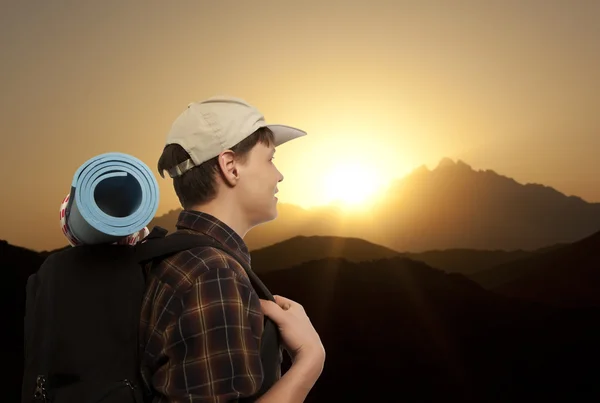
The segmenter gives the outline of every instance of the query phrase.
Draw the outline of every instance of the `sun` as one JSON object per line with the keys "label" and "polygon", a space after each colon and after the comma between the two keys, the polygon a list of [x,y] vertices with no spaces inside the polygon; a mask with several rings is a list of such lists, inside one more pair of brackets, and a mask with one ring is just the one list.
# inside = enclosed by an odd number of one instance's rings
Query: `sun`
{"label": "sun", "polygon": [[329,204],[336,203],[351,207],[358,207],[364,203],[378,192],[382,185],[381,176],[376,171],[358,163],[341,163],[333,166],[331,170],[324,175],[323,180],[324,196],[325,202]]}

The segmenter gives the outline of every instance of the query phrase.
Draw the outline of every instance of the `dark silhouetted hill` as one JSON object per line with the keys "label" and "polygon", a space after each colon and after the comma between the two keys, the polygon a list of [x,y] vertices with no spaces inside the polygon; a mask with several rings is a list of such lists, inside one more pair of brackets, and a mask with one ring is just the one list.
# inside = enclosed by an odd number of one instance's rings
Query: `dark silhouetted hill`
{"label": "dark silhouetted hill", "polygon": [[343,258],[353,262],[357,262],[387,258],[399,256],[398,252],[360,239],[325,236],[298,236],[288,240],[251,252],[253,270],[259,274],[265,273],[275,270],[285,269],[308,261],[329,258]]}
{"label": "dark silhouetted hill", "polygon": [[418,261],[421,261],[433,267],[449,272],[454,272],[467,275],[481,271],[507,262],[511,262],[534,254],[537,252],[519,250],[515,251],[491,250],[448,249],[450,250],[439,250],[427,251],[419,253],[406,253],[402,255]]}
{"label": "dark silhouetted hill", "polygon": [[572,244],[510,263],[505,264],[473,275],[472,279],[494,291],[509,296],[521,298],[562,306],[593,306],[600,307],[600,231],[593,235]]}
{"label": "dark silhouetted hill", "polygon": [[498,250],[447,249],[443,250],[434,250],[417,253],[403,253],[402,255],[411,259],[424,262],[430,266],[449,272],[459,273],[469,275],[498,266],[503,264],[539,254],[564,246],[566,244],[557,244],[531,251],[519,250],[510,251]]}
{"label": "dark silhouetted hill", "polygon": [[430,266],[448,272],[460,273],[467,275],[495,267],[502,264],[538,254],[559,247],[554,246],[534,251],[497,251],[457,249],[428,251],[417,253],[402,253],[361,239],[326,236],[298,236],[251,252],[254,270],[258,273],[264,273],[274,270],[285,269],[312,260],[341,257],[349,261],[358,262],[402,256],[425,263]]}
{"label": "dark silhouetted hill", "polygon": [[40,252],[40,254],[44,259],[48,257],[51,254],[63,251],[64,250],[71,247],[72,246],[67,245],[66,246],[52,250],[48,251],[44,251]]}
{"label": "dark silhouetted hill", "polygon": [[[600,226],[600,203],[589,203],[577,197],[565,195],[549,187],[536,184],[523,184],[490,170],[476,171],[463,162],[445,159],[432,171],[423,166],[392,185],[384,196],[372,205],[371,211],[350,213],[336,207],[328,207],[305,209],[287,204],[279,204],[279,218],[252,229],[245,238],[250,250],[260,249],[297,236],[332,236],[361,239],[398,251],[415,253],[434,250],[461,249],[523,251],[530,251],[558,244],[569,243],[590,235]],[[173,230],[179,210],[173,210],[164,216],[158,217],[152,222]]]}
{"label": "dark silhouetted hill", "polygon": [[[326,348],[327,360],[323,374],[306,402],[338,401],[401,401],[420,402],[443,401],[481,402],[580,401],[590,401],[600,396],[597,385],[597,361],[600,357],[597,340],[600,335],[600,310],[562,310],[510,299],[490,292],[459,274],[448,274],[409,259],[400,257],[356,264],[343,259],[326,259],[308,262],[286,270],[273,271],[260,276],[275,294],[285,295],[303,304]],[[286,358],[286,369],[291,364]]]}
{"label": "dark silhouetted hill", "polygon": [[[257,265],[273,263],[260,276],[274,294],[283,295],[302,303],[326,346],[327,360],[323,374],[305,402],[344,401],[409,401],[413,402],[452,401],[471,402],[596,401],[600,396],[597,380],[600,373],[597,364],[600,360],[600,307],[593,291],[598,289],[597,277],[599,233],[572,244],[548,249],[509,264],[522,264],[518,278],[504,284],[516,288],[491,292],[460,273],[448,273],[361,239],[341,239],[329,237],[297,237],[266,249],[253,252],[253,263]],[[8,329],[18,329],[10,333],[8,342],[19,347],[9,349],[5,366],[12,370],[4,401],[17,401],[6,396],[19,396],[22,370],[22,328],[25,281],[30,274],[37,270],[47,255],[12,246],[4,242],[0,244],[6,278],[4,293],[8,297],[5,306],[15,306],[8,313]],[[348,253],[349,258],[328,256]],[[557,299],[548,298],[558,288]],[[291,365],[286,355],[284,370]],[[583,281],[588,283],[586,289],[579,288]],[[583,296],[573,303],[571,296]],[[268,270],[285,266],[286,270]]]}

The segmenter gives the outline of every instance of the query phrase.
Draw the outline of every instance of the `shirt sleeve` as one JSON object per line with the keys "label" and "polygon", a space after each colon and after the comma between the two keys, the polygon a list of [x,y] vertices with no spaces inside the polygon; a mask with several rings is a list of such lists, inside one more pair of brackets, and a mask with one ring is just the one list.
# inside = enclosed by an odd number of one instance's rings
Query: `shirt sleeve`
{"label": "shirt sleeve", "polygon": [[182,310],[172,335],[173,347],[172,362],[180,376],[173,376],[171,381],[179,384],[174,389],[182,392],[181,402],[208,402],[215,403],[236,402],[239,398],[251,396],[260,389],[263,377],[260,356],[260,340],[263,329],[263,315],[258,297],[249,284],[231,269],[212,269],[200,275],[189,292],[182,300]]}

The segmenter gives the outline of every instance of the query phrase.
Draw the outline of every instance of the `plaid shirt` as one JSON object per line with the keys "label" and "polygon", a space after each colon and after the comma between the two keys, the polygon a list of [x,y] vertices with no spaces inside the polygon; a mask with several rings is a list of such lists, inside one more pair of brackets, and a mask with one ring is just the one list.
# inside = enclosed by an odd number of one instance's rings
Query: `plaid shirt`
{"label": "plaid shirt", "polygon": [[[142,371],[144,380],[156,395],[154,402],[166,403],[193,402],[237,402],[239,398],[250,396],[258,391],[262,382],[262,369],[259,346],[264,324],[264,318],[258,296],[254,290],[243,267],[231,256],[216,248],[202,247],[181,252],[162,261],[148,275],[148,284],[141,311],[140,338],[142,357]],[[210,236],[225,246],[229,251],[250,264],[250,255],[243,239],[229,227],[211,215],[193,211],[183,211],[179,216],[177,228],[186,232],[199,232]]]}

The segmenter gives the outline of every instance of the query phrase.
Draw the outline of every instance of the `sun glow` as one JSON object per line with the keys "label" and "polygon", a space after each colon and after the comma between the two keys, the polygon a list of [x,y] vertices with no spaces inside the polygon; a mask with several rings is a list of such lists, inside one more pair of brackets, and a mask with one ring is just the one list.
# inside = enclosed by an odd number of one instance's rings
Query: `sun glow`
{"label": "sun glow", "polygon": [[383,184],[380,176],[374,169],[369,169],[363,165],[349,163],[347,164],[336,164],[331,171],[325,174],[323,178],[324,198],[326,203],[338,203],[350,207],[358,207],[375,195],[381,188]]}

